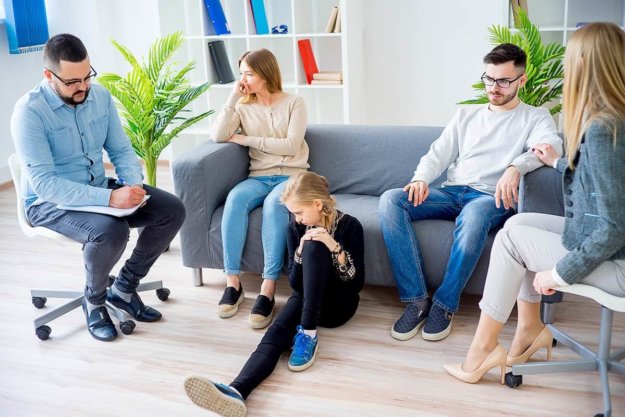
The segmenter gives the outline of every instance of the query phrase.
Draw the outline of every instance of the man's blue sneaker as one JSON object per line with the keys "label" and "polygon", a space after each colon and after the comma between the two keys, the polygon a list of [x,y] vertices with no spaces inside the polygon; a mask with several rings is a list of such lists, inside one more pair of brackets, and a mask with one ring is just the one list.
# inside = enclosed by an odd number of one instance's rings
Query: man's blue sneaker
{"label": "man's blue sneaker", "polygon": [[439,341],[447,337],[451,331],[453,314],[447,311],[435,304],[433,304],[422,332],[422,336],[424,340],[433,341]]}
{"label": "man's blue sneaker", "polygon": [[427,306],[424,308],[420,307],[418,303],[412,302],[407,305],[405,310],[401,317],[396,321],[392,328],[391,335],[394,339],[405,341],[410,339],[415,336],[424,324],[429,312],[431,302],[428,300]]}
{"label": "man's blue sneaker", "polygon": [[213,382],[205,378],[197,376],[191,376],[186,379],[184,385],[187,394],[191,401],[200,407],[211,411],[225,417],[242,417],[246,416],[246,407],[243,399],[237,392],[230,387],[220,383]]}
{"label": "man's blue sneaker", "polygon": [[302,371],[310,367],[314,363],[318,345],[318,336],[313,337],[305,334],[302,325],[297,325],[297,332],[294,338],[294,343],[287,367],[292,371]]}

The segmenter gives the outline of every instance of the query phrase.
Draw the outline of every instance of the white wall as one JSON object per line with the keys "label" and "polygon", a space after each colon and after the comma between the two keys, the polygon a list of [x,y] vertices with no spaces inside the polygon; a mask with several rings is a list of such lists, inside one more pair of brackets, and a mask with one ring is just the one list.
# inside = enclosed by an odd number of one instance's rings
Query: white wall
{"label": "white wall", "polygon": [[504,24],[507,13],[508,1],[478,0],[469,1],[447,0],[365,0],[365,38],[366,120],[367,124],[416,125],[446,125],[455,111],[455,102],[475,97],[471,85],[478,81],[483,71],[482,57],[493,47],[489,44],[487,28],[493,24]]}
{"label": "white wall", "polygon": [[[46,0],[46,7],[50,36],[60,33],[71,33],[82,39],[89,53],[92,65],[99,73],[106,72],[124,73],[128,70],[128,66],[109,41],[113,38],[128,47],[138,56],[146,56],[149,45],[159,34],[157,0]],[[10,118],[15,102],[41,80],[43,65],[41,52],[16,55],[8,54],[5,24],[0,24],[0,73],[3,79],[0,100],[0,183],[10,180],[7,160],[9,155],[14,152],[14,147],[10,134]]]}
{"label": "white wall", "polygon": [[14,148],[10,133],[10,119],[13,107],[16,101],[25,93],[29,86],[34,85],[40,77],[42,69],[41,54],[37,53],[14,55],[8,54],[8,43],[4,24],[0,24],[0,76],[2,80],[2,94],[0,94],[0,183],[10,180],[10,174],[7,160],[10,154],[14,153]]}

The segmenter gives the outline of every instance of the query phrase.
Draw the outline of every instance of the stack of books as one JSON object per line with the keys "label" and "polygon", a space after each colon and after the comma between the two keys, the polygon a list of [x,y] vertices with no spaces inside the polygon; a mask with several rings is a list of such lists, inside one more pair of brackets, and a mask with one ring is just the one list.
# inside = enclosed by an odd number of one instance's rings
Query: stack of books
{"label": "stack of books", "polygon": [[322,71],[313,74],[313,78],[311,84],[314,85],[342,85],[343,76],[341,71]]}

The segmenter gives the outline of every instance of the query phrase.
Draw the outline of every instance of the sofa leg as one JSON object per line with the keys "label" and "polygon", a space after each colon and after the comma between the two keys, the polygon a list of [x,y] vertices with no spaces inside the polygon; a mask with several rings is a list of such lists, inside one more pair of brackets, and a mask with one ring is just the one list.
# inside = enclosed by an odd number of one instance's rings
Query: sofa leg
{"label": "sofa leg", "polygon": [[202,268],[193,268],[193,285],[197,287],[203,285]]}

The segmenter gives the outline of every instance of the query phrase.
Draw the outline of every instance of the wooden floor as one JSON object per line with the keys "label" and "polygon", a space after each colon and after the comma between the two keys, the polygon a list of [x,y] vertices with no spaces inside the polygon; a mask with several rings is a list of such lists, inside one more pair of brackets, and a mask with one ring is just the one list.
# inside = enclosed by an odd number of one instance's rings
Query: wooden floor
{"label": "wooden floor", "polygon": [[[247,317],[261,281],[258,276],[245,276],[243,282],[247,297],[238,315],[227,320],[217,318],[216,307],[224,286],[220,270],[204,270],[205,286],[193,288],[190,270],[182,266],[178,239],[156,264],[148,279],[163,280],[172,292],[170,300],[161,303],[152,292],[142,297],[165,314],[159,323],[138,323],[135,333],[110,343],[98,342],[87,333],[83,312],[78,309],[51,323],[52,333],[48,341],[37,340],[31,320],[41,313],[30,304],[29,288],[79,289],[83,286],[81,252],[78,244],[66,244],[47,239],[24,237],[16,223],[14,190],[8,189],[0,192],[0,416],[93,416],[209,416],[208,412],[193,405],[183,392],[184,377],[195,374],[230,383],[264,333],[248,328]],[[252,394],[246,403],[251,416],[339,416],[344,417],[381,416],[592,416],[601,410],[598,373],[526,376],[523,385],[515,390],[499,385],[494,369],[476,386],[454,381],[442,368],[442,364],[461,361],[475,329],[478,316],[477,297],[463,297],[460,313],[455,316],[452,336],[436,344],[417,337],[404,343],[390,338],[390,326],[403,311],[394,288],[369,287],[364,290],[358,314],[341,329],[320,329],[320,351],[315,366],[302,373],[289,372],[284,354],[273,375]],[[598,332],[599,306],[571,295],[557,309],[556,320],[566,331],[593,345]],[[614,416],[625,416],[625,377],[612,376],[611,381]],[[616,316],[615,345],[625,346],[625,316]],[[289,292],[285,279],[280,281],[277,308],[283,305]],[[575,357],[565,347],[554,348],[555,360]],[[501,339],[509,347],[515,322],[511,319]],[[165,189],[172,189],[167,170],[161,167],[160,177]],[[58,300],[49,300],[46,310],[59,304]]]}

